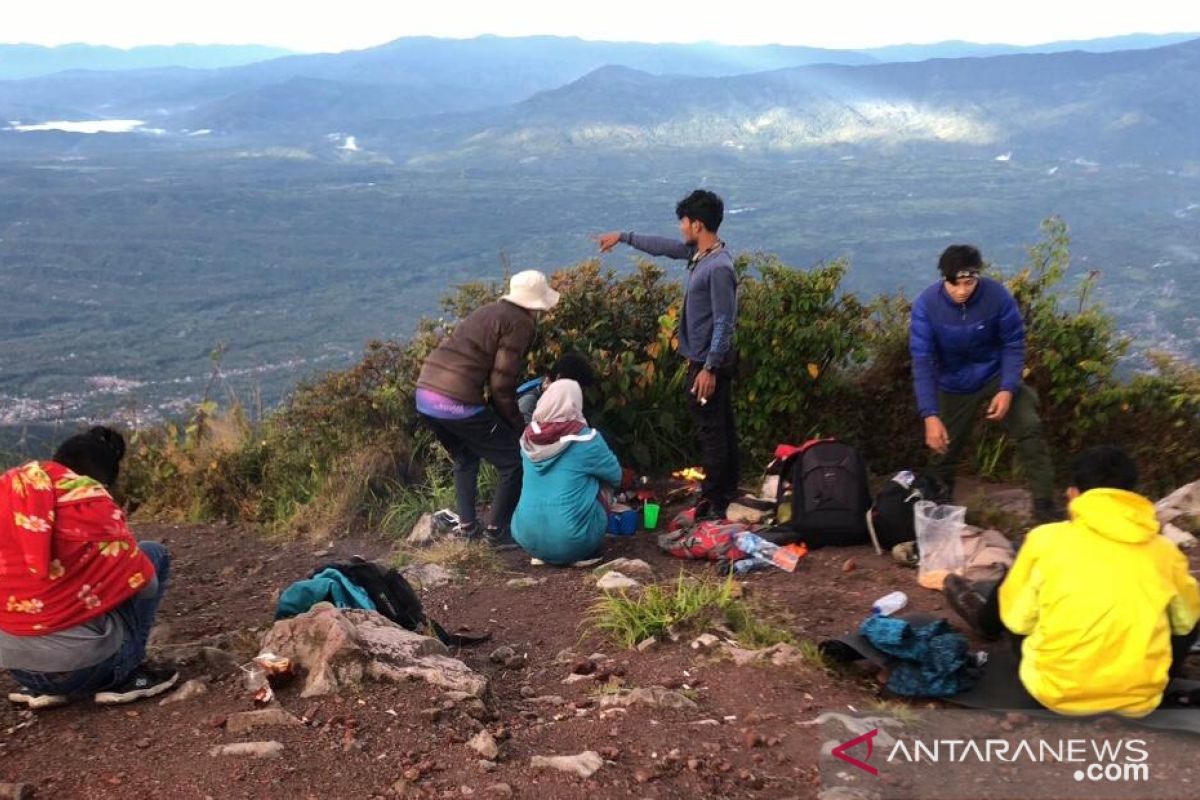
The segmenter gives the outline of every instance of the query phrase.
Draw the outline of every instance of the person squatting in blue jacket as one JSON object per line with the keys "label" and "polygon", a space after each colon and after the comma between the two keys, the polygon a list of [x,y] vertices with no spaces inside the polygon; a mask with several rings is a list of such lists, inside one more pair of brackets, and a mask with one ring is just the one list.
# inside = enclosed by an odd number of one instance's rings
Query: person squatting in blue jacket
{"label": "person squatting in blue jacket", "polygon": [[918,410],[924,422],[926,444],[935,454],[931,472],[953,492],[955,472],[982,411],[987,421],[1001,425],[1015,445],[1033,497],[1036,522],[1056,520],[1054,472],[1039,413],[1039,401],[1036,391],[1023,381],[1025,361],[1025,327],[1015,299],[1001,283],[981,275],[983,263],[979,249],[969,245],[952,245],[942,253],[938,265],[943,279],[924,290],[913,305],[909,335]]}

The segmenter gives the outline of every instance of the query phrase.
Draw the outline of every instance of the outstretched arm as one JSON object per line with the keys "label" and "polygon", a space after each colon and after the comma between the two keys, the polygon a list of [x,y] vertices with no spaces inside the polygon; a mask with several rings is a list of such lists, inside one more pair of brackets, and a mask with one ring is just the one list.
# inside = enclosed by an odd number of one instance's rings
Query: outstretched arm
{"label": "outstretched arm", "polygon": [[608,253],[619,243],[627,244],[649,255],[666,257],[683,260],[690,259],[695,252],[693,248],[676,239],[664,237],[626,232],[611,232],[593,236],[599,247],[601,253]]}

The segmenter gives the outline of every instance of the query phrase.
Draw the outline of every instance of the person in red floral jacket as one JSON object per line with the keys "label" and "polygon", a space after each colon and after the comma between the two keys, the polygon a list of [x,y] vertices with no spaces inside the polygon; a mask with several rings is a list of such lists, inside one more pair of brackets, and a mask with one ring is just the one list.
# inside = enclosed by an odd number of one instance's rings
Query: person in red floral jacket
{"label": "person in red floral jacket", "polygon": [[89,694],[100,704],[122,703],[159,694],[176,684],[177,672],[144,664],[146,644],[168,581],[170,558],[160,543],[138,543],[130,533],[123,514],[106,488],[115,483],[126,446],[119,433],[100,426],[63,442],[49,462],[31,462],[0,475],[0,668],[8,669],[19,685],[8,699],[35,708],[46,708]]}

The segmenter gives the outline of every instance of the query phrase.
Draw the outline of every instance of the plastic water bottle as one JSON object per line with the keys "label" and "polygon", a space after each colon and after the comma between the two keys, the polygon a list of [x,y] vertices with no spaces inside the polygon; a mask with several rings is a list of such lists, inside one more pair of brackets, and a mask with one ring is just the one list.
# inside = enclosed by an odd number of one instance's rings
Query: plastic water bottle
{"label": "plastic water bottle", "polygon": [[903,592],[899,591],[895,591],[878,599],[873,605],[871,610],[873,614],[881,616],[889,616],[903,609],[907,604],[907,595]]}
{"label": "plastic water bottle", "polygon": [[768,560],[755,556],[748,556],[748,557],[735,561],[731,565],[732,572],[737,575],[744,575],[754,571],[768,568],[772,566],[772,562]]}

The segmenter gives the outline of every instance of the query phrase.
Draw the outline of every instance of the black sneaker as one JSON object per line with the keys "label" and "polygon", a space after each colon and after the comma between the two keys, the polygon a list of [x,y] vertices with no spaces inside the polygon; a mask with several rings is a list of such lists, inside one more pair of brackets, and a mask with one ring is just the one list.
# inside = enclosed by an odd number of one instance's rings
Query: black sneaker
{"label": "black sneaker", "polygon": [[179,676],[178,671],[171,668],[155,668],[144,664],[139,667],[120,685],[109,690],[97,693],[94,699],[97,704],[106,705],[124,704],[151,697],[164,693],[175,685]]}
{"label": "black sneaker", "polygon": [[33,710],[45,709],[65,705],[70,701],[66,695],[40,693],[19,685],[16,691],[8,693],[8,701],[24,705]]}
{"label": "black sneaker", "polygon": [[519,545],[512,536],[509,528],[501,529],[494,526],[488,526],[484,531],[483,539],[493,550],[500,551],[504,551],[518,549]]}
{"label": "black sneaker", "polygon": [[946,576],[943,586],[943,592],[950,607],[976,634],[986,639],[994,638],[986,633],[981,627],[979,622],[982,610],[986,600],[982,594],[976,591],[972,583],[959,575],[952,573]]}

